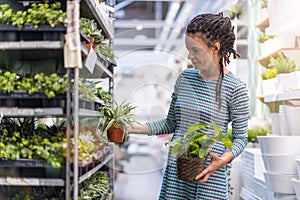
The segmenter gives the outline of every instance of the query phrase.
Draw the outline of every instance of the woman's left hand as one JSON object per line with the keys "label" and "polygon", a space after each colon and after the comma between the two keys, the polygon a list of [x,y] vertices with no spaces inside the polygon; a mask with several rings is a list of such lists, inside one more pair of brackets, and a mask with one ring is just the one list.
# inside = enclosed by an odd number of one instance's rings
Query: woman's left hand
{"label": "woman's left hand", "polygon": [[224,163],[224,161],[225,160],[215,154],[211,152],[208,153],[208,154],[211,158],[210,165],[209,163],[208,167],[203,170],[200,174],[195,177],[196,180],[201,182],[202,183],[206,182],[210,175],[225,164],[227,163],[228,162]]}

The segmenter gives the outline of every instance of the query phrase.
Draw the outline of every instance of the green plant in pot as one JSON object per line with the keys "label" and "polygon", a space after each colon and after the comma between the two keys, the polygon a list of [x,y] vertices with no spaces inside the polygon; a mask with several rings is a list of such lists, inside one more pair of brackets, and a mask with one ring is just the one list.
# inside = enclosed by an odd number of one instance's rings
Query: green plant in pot
{"label": "green plant in pot", "polygon": [[134,127],[134,125],[138,122],[135,120],[135,116],[132,112],[136,107],[127,102],[121,102],[123,103],[119,104],[116,102],[114,102],[114,107],[101,107],[99,108],[102,113],[102,117],[100,118],[99,125],[100,131],[103,133],[107,133],[108,140],[112,142],[121,143],[122,143],[127,140],[128,132],[127,128],[130,127]]}
{"label": "green plant in pot", "polygon": [[171,149],[172,156],[177,156],[177,174],[179,178],[185,181],[192,182],[196,182],[195,177],[199,174],[205,169],[205,165],[207,157],[210,147],[218,141],[223,142],[226,147],[231,150],[232,148],[232,142],[229,137],[229,135],[223,135],[222,132],[214,122],[211,122],[211,126],[213,127],[214,131],[214,137],[209,137],[201,130],[209,126],[209,124],[192,124],[188,129],[183,138],[179,138],[169,143],[172,148]]}
{"label": "green plant in pot", "polygon": [[277,70],[277,74],[285,73],[289,73],[295,71],[295,62],[293,58],[283,57],[285,56],[281,53],[278,53],[278,57],[276,59],[273,57],[270,58],[268,67],[272,67],[276,69]]}

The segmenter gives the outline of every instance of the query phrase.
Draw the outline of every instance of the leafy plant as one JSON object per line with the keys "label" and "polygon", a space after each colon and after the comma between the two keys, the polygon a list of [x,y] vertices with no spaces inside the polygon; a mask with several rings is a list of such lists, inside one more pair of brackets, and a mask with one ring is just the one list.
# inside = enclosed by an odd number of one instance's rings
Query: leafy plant
{"label": "leafy plant", "polygon": [[95,40],[90,42],[94,42],[96,44],[101,44],[103,42],[104,38],[104,37],[101,32],[102,32],[99,28],[98,30],[97,23],[95,21],[87,18],[80,18],[79,24],[80,26],[80,30],[82,30],[84,34],[88,37],[92,37]]}
{"label": "leafy plant", "polygon": [[273,57],[270,58],[269,67],[272,67],[277,70],[277,74],[282,73],[289,73],[295,71],[295,63],[293,58],[288,58],[284,57],[282,53],[278,53],[278,57],[276,59]]}
{"label": "leafy plant", "polygon": [[112,126],[119,127],[121,126],[126,136],[128,132],[127,129],[129,127],[133,127],[137,123],[135,119],[135,115],[132,112],[136,107],[125,101],[120,104],[114,101],[114,108],[105,106],[99,108],[103,115],[99,122],[99,127],[101,132],[103,133],[107,133],[108,129]]}
{"label": "leafy plant", "polygon": [[258,42],[261,43],[263,43],[270,39],[272,39],[276,36],[265,35],[267,34],[261,33],[263,34],[259,34],[258,38]]}
{"label": "leafy plant", "polygon": [[273,68],[268,68],[263,74],[262,72],[262,76],[261,74],[263,80],[267,80],[270,79],[275,78],[277,74],[277,70]]}
{"label": "leafy plant", "polygon": [[1,4],[0,7],[0,23],[7,23],[11,22],[11,19],[13,15],[13,11],[8,4]]}
{"label": "leafy plant", "polygon": [[231,20],[235,18],[235,17],[238,18],[239,18],[239,17],[242,13],[242,8],[239,4],[235,4],[234,6],[229,9],[229,17]]}
{"label": "leafy plant", "polygon": [[222,132],[214,122],[210,122],[213,124],[211,124],[214,130],[214,136],[212,137],[207,136],[204,132],[201,132],[201,130],[209,126],[208,124],[192,124],[188,129],[183,138],[179,138],[169,143],[171,147],[172,147],[171,152],[173,156],[176,156],[183,153],[186,156],[196,158],[204,158],[207,154],[209,149],[212,145],[218,141],[219,141],[223,142],[226,147],[230,149],[232,148],[232,142],[228,136],[229,135],[223,136]]}
{"label": "leafy plant", "polygon": [[97,172],[83,183],[85,185],[81,188],[80,193],[79,200],[82,200],[87,199],[85,200],[99,199],[97,198],[104,199],[99,197],[104,197],[108,195],[109,191],[109,183],[110,183],[108,175],[105,173],[100,171],[98,172]]}
{"label": "leafy plant", "polygon": [[261,9],[269,7],[268,6],[268,0],[261,0]]}
{"label": "leafy plant", "polygon": [[38,26],[43,24],[47,24],[53,27],[59,24],[65,24],[66,18],[67,17],[65,12],[64,11],[59,8],[61,8],[61,4],[60,2],[56,2],[51,4],[49,4],[47,0],[45,0],[44,3],[38,3],[40,4],[33,3],[29,6],[31,7],[24,11],[18,11],[9,13],[9,7],[4,7],[6,10],[5,14],[7,17],[10,13],[10,18],[5,18],[6,22],[7,23],[11,22],[14,26],[22,27],[24,24],[29,23],[34,25],[34,28],[38,28]]}

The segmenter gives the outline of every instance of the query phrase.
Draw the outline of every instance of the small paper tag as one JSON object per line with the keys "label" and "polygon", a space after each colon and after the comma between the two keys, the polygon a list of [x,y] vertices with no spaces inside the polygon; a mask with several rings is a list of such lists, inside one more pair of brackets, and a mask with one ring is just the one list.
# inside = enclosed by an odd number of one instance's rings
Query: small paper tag
{"label": "small paper tag", "polygon": [[97,55],[92,47],[91,49],[90,47],[90,50],[86,59],[85,58],[85,62],[84,66],[91,72],[89,73],[93,73],[95,65],[97,59]]}

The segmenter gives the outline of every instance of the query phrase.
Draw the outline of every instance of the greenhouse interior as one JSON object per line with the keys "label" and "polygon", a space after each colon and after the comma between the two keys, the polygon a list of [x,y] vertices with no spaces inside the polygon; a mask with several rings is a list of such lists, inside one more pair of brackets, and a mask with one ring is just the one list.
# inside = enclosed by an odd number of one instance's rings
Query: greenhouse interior
{"label": "greenhouse interior", "polygon": [[170,200],[300,200],[300,37],[299,0],[104,0],[0,0],[0,200]]}

